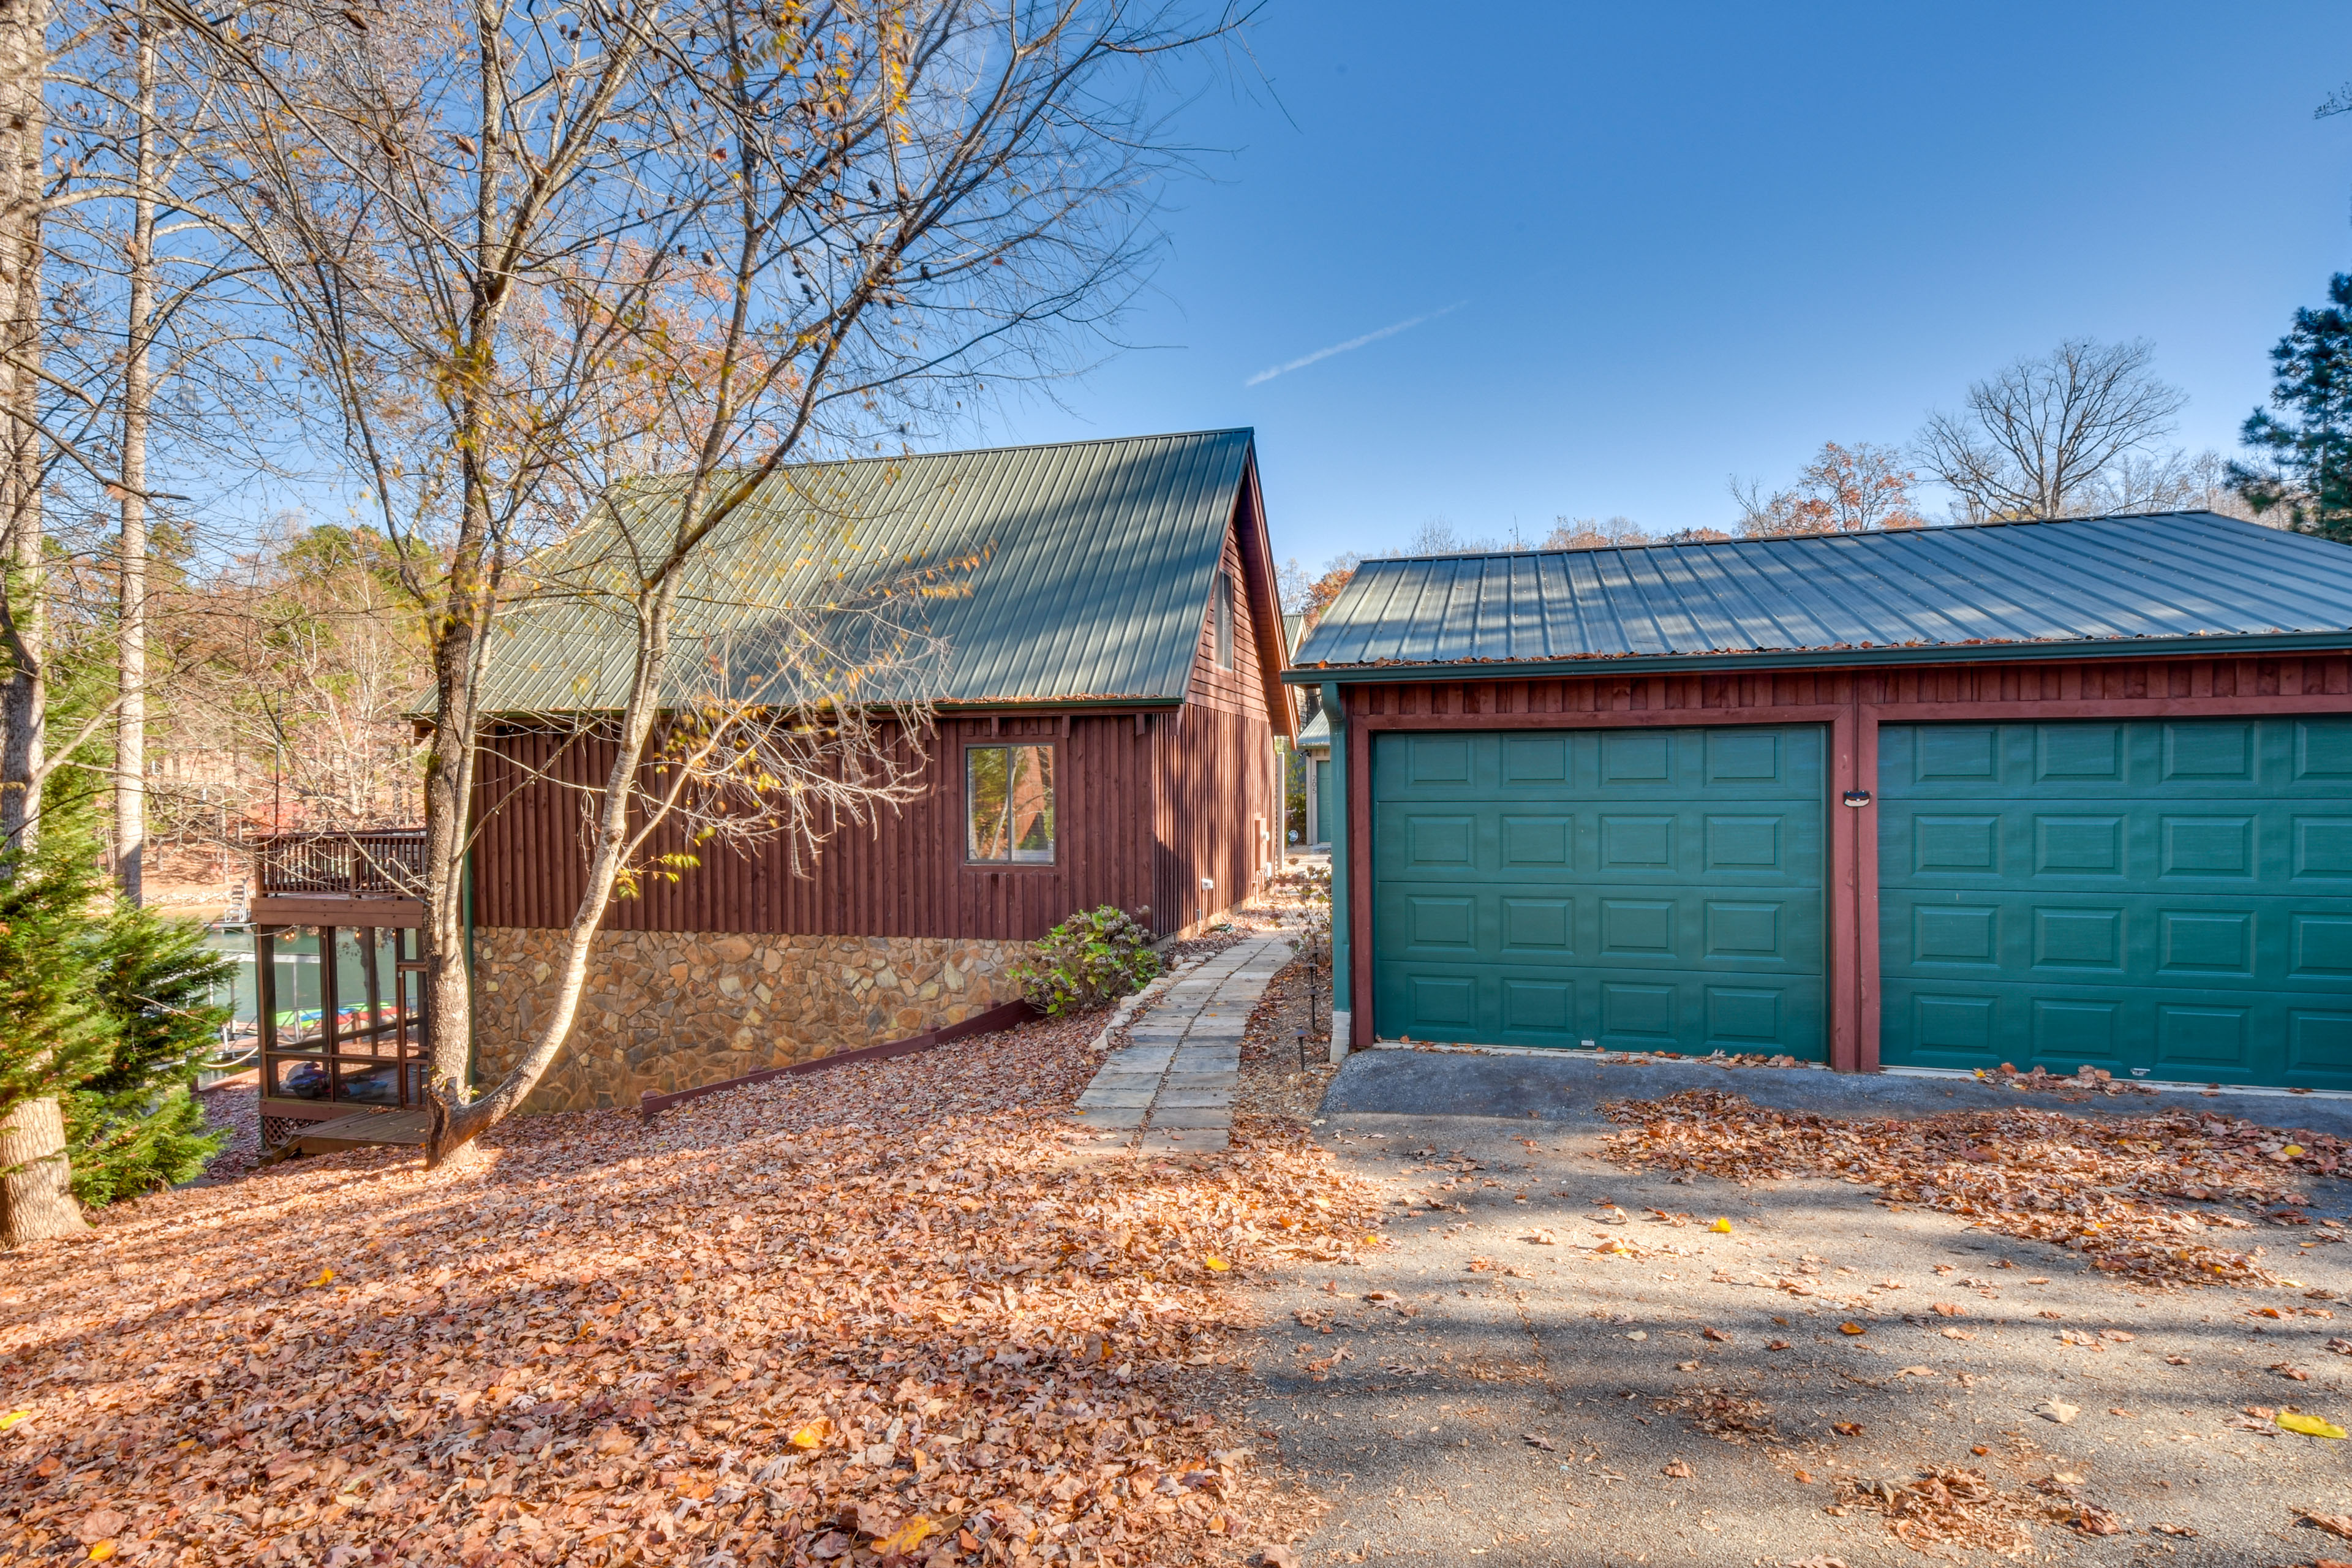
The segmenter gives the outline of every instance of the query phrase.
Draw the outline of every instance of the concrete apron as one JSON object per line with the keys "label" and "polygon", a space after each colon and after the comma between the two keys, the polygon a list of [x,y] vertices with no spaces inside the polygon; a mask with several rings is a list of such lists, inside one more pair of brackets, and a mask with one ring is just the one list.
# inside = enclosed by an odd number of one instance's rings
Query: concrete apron
{"label": "concrete apron", "polygon": [[2352,1099],[2333,1096],[2172,1089],[2113,1094],[2085,1091],[2023,1092],[1982,1080],[1905,1074],[1840,1074],[1814,1068],[1719,1068],[1696,1062],[1609,1061],[1588,1056],[1546,1056],[1529,1052],[1424,1051],[1386,1048],[1352,1053],[1328,1089],[1318,1115],[1426,1115],[1598,1122],[1603,1100],[1661,1098],[1685,1089],[1705,1088],[1738,1093],[1762,1106],[1848,1117],[1919,1116],[2022,1104],[2084,1115],[2142,1116],[2181,1108],[2208,1111],[2275,1127],[2305,1129],[2352,1138]]}

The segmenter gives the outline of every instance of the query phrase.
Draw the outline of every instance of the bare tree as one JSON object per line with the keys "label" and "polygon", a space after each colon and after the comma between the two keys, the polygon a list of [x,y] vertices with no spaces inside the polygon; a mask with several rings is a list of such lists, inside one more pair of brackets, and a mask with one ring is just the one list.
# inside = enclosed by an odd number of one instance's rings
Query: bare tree
{"label": "bare tree", "polygon": [[2210,511],[2255,521],[2253,511],[2230,483],[2227,459],[2210,448],[2193,453],[2183,449],[2126,454],[2109,466],[2084,495],[2080,510],[2084,515],[2187,510]]}
{"label": "bare tree", "polygon": [[[648,819],[688,809],[698,787],[745,793],[769,830],[805,843],[816,827],[787,807],[803,793],[848,790],[880,808],[904,789],[897,737],[919,723],[923,692],[889,684],[906,669],[918,585],[877,566],[836,601],[770,605],[769,684],[743,688],[692,676],[717,649],[673,638],[684,584],[794,461],[897,448],[1003,379],[1056,370],[1068,330],[1107,321],[1149,247],[1150,186],[1171,159],[1150,109],[1163,68],[1232,24],[1115,0],[925,0],[906,5],[774,7],[736,0],[676,12],[646,1],[521,9],[493,0],[428,0],[367,13],[331,3],[259,5],[228,27],[189,16],[243,117],[229,221],[269,267],[335,416],[335,434],[394,549],[433,671],[433,732],[425,768],[427,986],[436,1162],[517,1107],[562,1051],[609,900],[647,873]],[[464,1081],[469,1028],[459,887],[494,666],[518,589],[541,598],[530,616],[591,616],[629,653],[598,676],[597,780],[583,797],[590,866],[551,1006],[506,1079],[477,1100]],[[855,547],[821,507],[791,522],[815,555]]]}
{"label": "bare tree", "polygon": [[1553,528],[1539,547],[1548,550],[1576,550],[1622,547],[1641,547],[1654,542],[1654,537],[1630,518],[1616,514],[1607,519],[1556,517]]}
{"label": "bare tree", "polygon": [[1963,413],[1934,412],[1914,442],[1919,466],[1956,493],[1956,510],[1969,521],[2080,515],[2113,467],[2170,432],[2186,395],[2152,373],[2153,345],[2145,340],[2106,345],[2089,339],[2069,339],[2044,356],[2021,358],[1991,378],[1971,384]]}
{"label": "bare tree", "polygon": [[1848,447],[1827,441],[1791,488],[1765,495],[1759,482],[1731,479],[1727,486],[1741,512],[1740,531],[1748,538],[1879,531],[1924,526],[1909,493],[1916,475],[1902,466],[1899,451],[1865,442]]}

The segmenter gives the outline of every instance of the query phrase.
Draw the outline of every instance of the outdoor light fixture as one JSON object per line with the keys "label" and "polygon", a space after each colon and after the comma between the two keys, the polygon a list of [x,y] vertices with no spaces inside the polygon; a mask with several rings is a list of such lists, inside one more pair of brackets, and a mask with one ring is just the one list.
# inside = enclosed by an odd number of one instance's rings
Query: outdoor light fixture
{"label": "outdoor light fixture", "polygon": [[1849,807],[1859,808],[1868,805],[1873,798],[1870,791],[1860,789],[1852,789],[1844,792],[1843,795],[1843,804]]}

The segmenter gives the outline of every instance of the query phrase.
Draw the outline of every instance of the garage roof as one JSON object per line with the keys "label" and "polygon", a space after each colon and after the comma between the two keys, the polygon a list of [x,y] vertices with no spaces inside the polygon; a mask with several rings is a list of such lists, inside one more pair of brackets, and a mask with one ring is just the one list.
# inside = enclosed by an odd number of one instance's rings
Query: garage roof
{"label": "garage roof", "polygon": [[1604,660],[1635,668],[1914,663],[1965,658],[2156,652],[2226,639],[2245,649],[2352,646],[2352,548],[2209,512],[2192,511],[1689,544],[1367,559],[1295,656],[1292,680],[1392,679],[1403,669],[1492,673],[1480,666],[1579,666]]}

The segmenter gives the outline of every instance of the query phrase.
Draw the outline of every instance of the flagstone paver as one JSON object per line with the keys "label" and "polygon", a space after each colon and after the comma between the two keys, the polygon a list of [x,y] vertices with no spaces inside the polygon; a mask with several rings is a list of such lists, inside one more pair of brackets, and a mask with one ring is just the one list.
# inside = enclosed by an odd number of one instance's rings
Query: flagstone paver
{"label": "flagstone paver", "polygon": [[1229,1147],[1232,1096],[1238,1082],[1241,1042],[1249,1017],[1272,978],[1293,956],[1288,940],[1274,938],[1235,944],[1176,980],[1129,1029],[1129,1044],[1109,1053],[1077,1104],[1080,1124],[1111,1136],[1109,1142],[1151,1153],[1213,1152]]}

